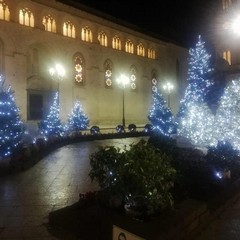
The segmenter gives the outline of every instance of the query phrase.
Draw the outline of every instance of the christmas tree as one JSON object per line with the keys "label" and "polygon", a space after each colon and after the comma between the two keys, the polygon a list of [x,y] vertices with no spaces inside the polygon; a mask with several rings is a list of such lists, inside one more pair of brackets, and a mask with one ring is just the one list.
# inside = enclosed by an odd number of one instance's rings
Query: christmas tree
{"label": "christmas tree", "polygon": [[157,88],[154,88],[155,90],[152,91],[152,105],[149,113],[148,118],[151,122],[153,126],[153,131],[158,132],[164,135],[168,136],[175,132],[175,127],[174,118],[172,113],[170,109],[166,106],[166,102],[163,97],[161,93],[157,90]]}
{"label": "christmas tree", "polygon": [[214,116],[208,106],[205,100],[207,94],[210,88],[213,84],[213,82],[210,78],[210,74],[213,70],[210,66],[210,55],[206,52],[205,44],[202,40],[200,35],[198,41],[195,48],[189,50],[189,56],[188,81],[188,85],[186,89],[184,98],[180,101],[180,110],[177,116],[178,131],[178,135],[188,138],[192,143],[207,146],[215,144],[212,135],[213,126],[214,120]]}
{"label": "christmas tree", "polygon": [[74,106],[70,115],[69,114],[68,122],[67,126],[70,131],[74,131],[76,132],[87,129],[89,125],[89,120],[88,118],[83,111],[82,107],[79,101],[77,101],[74,105]]}
{"label": "christmas tree", "polygon": [[236,80],[233,80],[229,83],[225,89],[223,94],[220,100],[220,104],[218,110],[217,108],[215,125],[214,129],[215,137],[218,141],[228,142],[232,145],[234,149],[239,151],[240,149],[240,126],[239,122],[240,116],[240,79]]}
{"label": "christmas tree", "polygon": [[60,112],[59,99],[58,92],[57,92],[54,97],[53,103],[50,108],[49,114],[46,117],[46,118],[39,122],[39,128],[41,132],[41,133],[47,136],[61,136],[63,132],[63,129],[62,124],[60,118]]}
{"label": "christmas tree", "polygon": [[19,109],[16,105],[14,95],[14,91],[10,88],[12,87],[5,87],[5,82],[2,76],[0,76],[0,158],[2,158],[11,155],[15,149],[20,146],[22,136],[23,132],[23,123],[21,120],[19,113]]}
{"label": "christmas tree", "polygon": [[187,115],[181,117],[178,127],[178,135],[182,136],[188,139],[192,144],[201,146],[206,147],[211,146],[215,146],[217,143],[216,139],[213,137],[214,125],[215,118],[209,107],[208,107],[206,103],[200,103],[198,104],[190,102],[185,105],[187,106],[186,107]]}

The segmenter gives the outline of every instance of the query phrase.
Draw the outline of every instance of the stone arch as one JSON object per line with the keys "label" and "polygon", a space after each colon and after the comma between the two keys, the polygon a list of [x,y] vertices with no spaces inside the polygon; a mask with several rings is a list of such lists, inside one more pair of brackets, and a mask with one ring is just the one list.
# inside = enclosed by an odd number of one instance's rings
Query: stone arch
{"label": "stone arch", "polygon": [[104,77],[105,87],[108,88],[112,88],[113,86],[113,78],[114,74],[113,67],[113,63],[110,59],[106,59],[103,65],[104,71]]}
{"label": "stone arch", "polygon": [[72,56],[73,69],[75,72],[74,76],[74,80],[77,85],[82,86],[86,85],[86,62],[84,57],[82,53],[78,52],[77,52]]}
{"label": "stone arch", "polygon": [[51,89],[52,87],[49,81],[46,81],[46,79],[38,75],[33,75],[27,78],[27,89],[36,90],[45,90],[47,91]]}

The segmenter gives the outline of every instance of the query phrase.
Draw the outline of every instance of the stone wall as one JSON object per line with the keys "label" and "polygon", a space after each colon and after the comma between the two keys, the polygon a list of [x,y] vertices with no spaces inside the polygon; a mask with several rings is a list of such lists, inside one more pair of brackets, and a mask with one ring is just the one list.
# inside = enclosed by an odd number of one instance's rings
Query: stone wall
{"label": "stone wall", "polygon": [[[7,83],[11,85],[15,93],[17,104],[20,108],[22,119],[28,123],[37,126],[38,120],[32,120],[29,116],[29,94],[44,94],[44,110],[49,106],[51,94],[59,88],[60,96],[61,118],[65,122],[75,101],[80,100],[84,110],[90,120],[90,125],[98,125],[102,127],[114,127],[122,122],[122,91],[115,82],[121,73],[128,75],[132,65],[137,71],[136,78],[137,89],[133,91],[127,87],[125,91],[125,109],[126,125],[131,123],[144,126],[148,121],[147,115],[151,105],[151,93],[152,79],[155,72],[159,90],[165,81],[170,81],[175,85],[175,90],[170,97],[173,114],[178,111],[181,90],[185,87],[184,82],[186,78],[187,50],[170,42],[166,42],[107,19],[82,10],[65,5],[56,1],[33,1],[5,0],[10,10],[10,21],[0,21],[0,46],[3,59],[1,69]],[[128,53],[124,51],[124,43],[127,39],[131,39],[135,45],[141,42],[146,48],[153,47],[156,51],[156,59],[152,59]],[[76,53],[80,53],[84,60],[85,74],[85,85],[77,85],[74,78],[74,70],[73,58]],[[57,62],[61,62],[66,71],[66,75],[58,86],[51,78],[49,74],[49,68]],[[33,12],[35,23],[34,27],[19,25],[18,12],[20,8],[27,8]],[[104,79],[104,62],[109,59],[113,65],[112,88],[106,89]],[[42,18],[49,13],[56,18],[57,28],[57,33],[45,31],[42,22]],[[63,36],[62,24],[69,18],[76,26],[76,38]],[[93,42],[81,41],[81,27],[88,25],[93,32]],[[99,44],[97,35],[100,30],[104,30],[108,34],[109,46],[105,47]],[[111,48],[111,39],[116,34],[120,36],[122,41],[122,51]],[[177,71],[177,61],[180,65]]]}

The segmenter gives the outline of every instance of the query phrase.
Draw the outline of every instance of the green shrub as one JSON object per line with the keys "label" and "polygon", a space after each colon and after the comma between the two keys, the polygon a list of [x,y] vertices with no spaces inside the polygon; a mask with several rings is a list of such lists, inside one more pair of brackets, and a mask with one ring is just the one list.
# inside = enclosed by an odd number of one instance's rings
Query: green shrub
{"label": "green shrub", "polygon": [[122,192],[122,186],[121,173],[124,163],[124,156],[120,148],[116,148],[112,146],[107,146],[105,147],[99,147],[98,151],[90,155],[90,163],[91,169],[89,173],[89,175],[92,181],[95,180],[97,181],[101,189],[104,190],[108,189],[113,194]]}
{"label": "green shrub", "polygon": [[240,160],[239,151],[233,149],[232,145],[228,142],[218,142],[218,144],[216,147],[212,147],[208,149],[208,152],[205,158],[206,158],[207,162],[213,167],[215,171],[219,171],[222,172],[227,169],[229,169],[233,178],[238,178],[240,175]]}
{"label": "green shrub", "polygon": [[90,161],[91,169],[89,175],[92,181],[95,179],[99,184],[100,188],[104,190],[108,189],[108,193],[115,194],[119,194],[129,203],[138,196],[144,197],[147,205],[152,207],[157,210],[172,206],[173,200],[170,190],[173,187],[175,174],[175,169],[170,165],[171,158],[154,147],[142,139],[136,144],[130,145],[129,149],[126,148],[122,151],[118,148],[112,146],[108,147],[102,147],[96,152],[90,155]]}
{"label": "green shrub", "polygon": [[142,139],[136,144],[131,146],[130,150],[125,152],[124,178],[125,188],[127,193],[129,193],[131,197],[140,196],[145,196],[147,201],[149,205],[153,206],[158,209],[163,209],[167,207],[172,206],[173,202],[172,196],[169,190],[174,186],[175,169],[171,165],[171,157],[160,151]]}
{"label": "green shrub", "polygon": [[168,136],[159,133],[153,132],[150,135],[148,142],[149,143],[151,144],[162,152],[166,153],[168,155],[172,155],[170,156],[175,157],[177,151],[177,147],[176,140]]}

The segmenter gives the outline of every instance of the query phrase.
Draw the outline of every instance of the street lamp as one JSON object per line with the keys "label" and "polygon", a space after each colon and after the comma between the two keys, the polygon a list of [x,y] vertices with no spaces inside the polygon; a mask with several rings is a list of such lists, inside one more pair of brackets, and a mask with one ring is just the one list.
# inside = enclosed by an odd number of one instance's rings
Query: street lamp
{"label": "street lamp", "polygon": [[167,99],[168,106],[170,109],[170,95],[174,87],[174,85],[169,82],[167,82],[163,85],[163,89],[167,94],[168,98]]}
{"label": "street lamp", "polygon": [[57,86],[58,98],[58,104],[59,102],[59,89],[60,81],[62,81],[64,76],[65,76],[65,70],[62,65],[58,64],[55,64],[55,66],[50,68],[49,71],[49,73],[52,79],[56,81],[57,81],[58,87]]}
{"label": "street lamp", "polygon": [[122,104],[123,104],[122,108],[123,106],[122,111],[123,109],[122,114],[123,114],[122,117],[122,124],[125,129],[125,104],[124,100],[125,101],[124,97],[125,93],[123,92],[125,92],[125,88],[127,84],[129,84],[130,81],[129,78],[122,74],[117,80],[117,82],[122,88]]}
{"label": "street lamp", "polygon": [[237,17],[237,18],[232,21],[231,27],[234,33],[238,35],[240,35],[240,28],[239,30],[240,24],[240,16]]}

